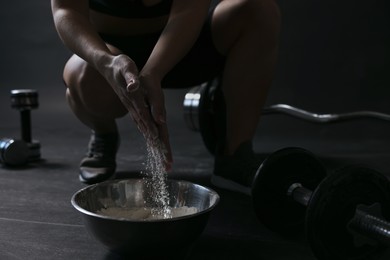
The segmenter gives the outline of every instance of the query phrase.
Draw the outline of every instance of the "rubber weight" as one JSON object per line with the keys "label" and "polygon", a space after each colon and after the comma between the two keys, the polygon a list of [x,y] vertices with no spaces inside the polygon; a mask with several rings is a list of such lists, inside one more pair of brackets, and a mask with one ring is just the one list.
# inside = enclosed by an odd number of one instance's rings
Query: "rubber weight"
{"label": "rubber weight", "polygon": [[1,139],[0,140],[0,163],[1,163],[7,166],[21,166],[26,165],[29,159],[29,149],[27,144],[22,140],[16,140],[7,138],[3,138]]}
{"label": "rubber weight", "polygon": [[204,83],[191,89],[185,96],[183,104],[184,108],[184,117],[186,124],[191,130],[200,131],[201,137],[203,142],[210,153],[214,154],[217,146],[220,142],[222,146],[225,139],[226,119],[225,104],[222,92],[219,86],[219,79],[217,78],[212,81]]}
{"label": "rubber weight", "polygon": [[287,196],[287,191],[293,180],[298,181],[308,187],[314,189],[326,176],[326,171],[322,164],[314,154],[302,148],[292,147],[282,149],[273,153],[267,157],[260,167],[255,178],[252,190],[252,199],[255,212],[259,220],[268,228],[285,236],[292,236],[303,230],[306,211],[306,207],[297,203]]}
{"label": "rubber weight", "polygon": [[379,243],[363,243],[355,244],[355,237],[347,228],[349,221],[353,218],[357,208],[361,205],[381,205],[381,209],[384,219],[390,219],[390,185],[388,180],[385,176],[374,170],[368,168],[355,166],[348,166],[337,171],[330,175],[323,181],[319,185],[314,191],[311,197],[307,210],[305,225],[307,239],[314,253],[319,260],[336,259],[354,259],[358,260],[367,259],[378,259],[385,247]]}

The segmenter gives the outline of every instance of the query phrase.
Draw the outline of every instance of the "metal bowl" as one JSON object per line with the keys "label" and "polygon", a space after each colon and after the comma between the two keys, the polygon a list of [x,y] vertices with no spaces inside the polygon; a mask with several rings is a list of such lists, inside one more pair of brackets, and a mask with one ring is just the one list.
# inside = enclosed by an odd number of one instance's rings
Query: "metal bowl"
{"label": "metal bowl", "polygon": [[153,252],[159,254],[173,248],[181,248],[190,247],[203,231],[208,221],[210,213],[219,202],[219,195],[214,191],[208,188],[186,181],[168,180],[167,185],[169,193],[169,207],[176,208],[185,206],[197,208],[197,212],[177,217],[147,220],[129,219],[125,218],[102,215],[99,211],[109,208],[117,207],[130,209],[143,207],[145,202],[150,198],[150,190],[144,179],[126,179],[124,180],[114,180],[88,186],[80,190],[73,195],[71,202],[75,209],[79,211],[82,215],[85,226],[90,234],[104,245],[111,251],[121,254],[131,255],[146,254]]}

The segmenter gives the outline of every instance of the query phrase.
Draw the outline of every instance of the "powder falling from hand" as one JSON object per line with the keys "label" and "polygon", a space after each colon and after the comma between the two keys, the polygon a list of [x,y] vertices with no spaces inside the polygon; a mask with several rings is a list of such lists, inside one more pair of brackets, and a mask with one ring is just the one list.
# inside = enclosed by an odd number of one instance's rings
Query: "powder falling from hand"
{"label": "powder falling from hand", "polygon": [[169,206],[170,196],[167,184],[167,173],[164,165],[165,159],[163,147],[160,143],[153,143],[147,142],[147,154],[145,166],[145,171],[142,172],[144,176],[144,182],[146,185],[146,194],[149,194],[146,198],[144,207],[120,207],[122,206],[103,208],[96,213],[103,215],[122,219],[137,220],[152,220],[176,218],[197,213],[198,209],[195,207],[182,206],[173,208]]}
{"label": "powder falling from hand", "polygon": [[169,206],[169,193],[167,185],[167,173],[164,166],[165,158],[163,146],[160,142],[147,142],[147,154],[145,172],[144,171],[145,177],[144,179],[146,184],[150,195],[146,203],[151,209],[151,213],[154,217],[161,216],[164,218],[172,218],[172,214],[171,209]]}

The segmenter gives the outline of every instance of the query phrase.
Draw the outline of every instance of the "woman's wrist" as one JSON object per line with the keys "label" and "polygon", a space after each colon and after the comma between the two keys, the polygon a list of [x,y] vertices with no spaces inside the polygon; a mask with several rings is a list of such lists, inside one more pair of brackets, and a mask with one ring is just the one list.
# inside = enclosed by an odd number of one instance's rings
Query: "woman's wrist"
{"label": "woman's wrist", "polygon": [[140,78],[146,78],[150,79],[154,82],[161,82],[164,77],[163,73],[159,72],[158,70],[146,69],[144,67],[140,73]]}
{"label": "woman's wrist", "polygon": [[110,68],[112,64],[115,57],[115,56],[110,53],[102,51],[96,51],[98,52],[94,53],[94,58],[93,60],[95,69],[99,71],[102,74],[104,74],[104,72],[109,66]]}

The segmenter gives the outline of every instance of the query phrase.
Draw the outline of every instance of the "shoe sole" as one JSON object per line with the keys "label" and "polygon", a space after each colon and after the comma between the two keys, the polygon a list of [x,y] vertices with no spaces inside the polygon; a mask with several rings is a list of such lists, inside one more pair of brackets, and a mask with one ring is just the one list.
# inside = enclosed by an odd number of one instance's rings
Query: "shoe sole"
{"label": "shoe sole", "polygon": [[91,185],[94,184],[102,182],[109,180],[115,179],[115,175],[116,175],[115,173],[113,174],[108,178],[101,181],[90,181],[83,178],[81,174],[79,174],[79,181],[85,184]]}
{"label": "shoe sole", "polygon": [[251,194],[251,187],[247,187],[230,180],[213,174],[211,177],[211,183],[215,186],[219,188],[235,192],[237,192],[250,196]]}

